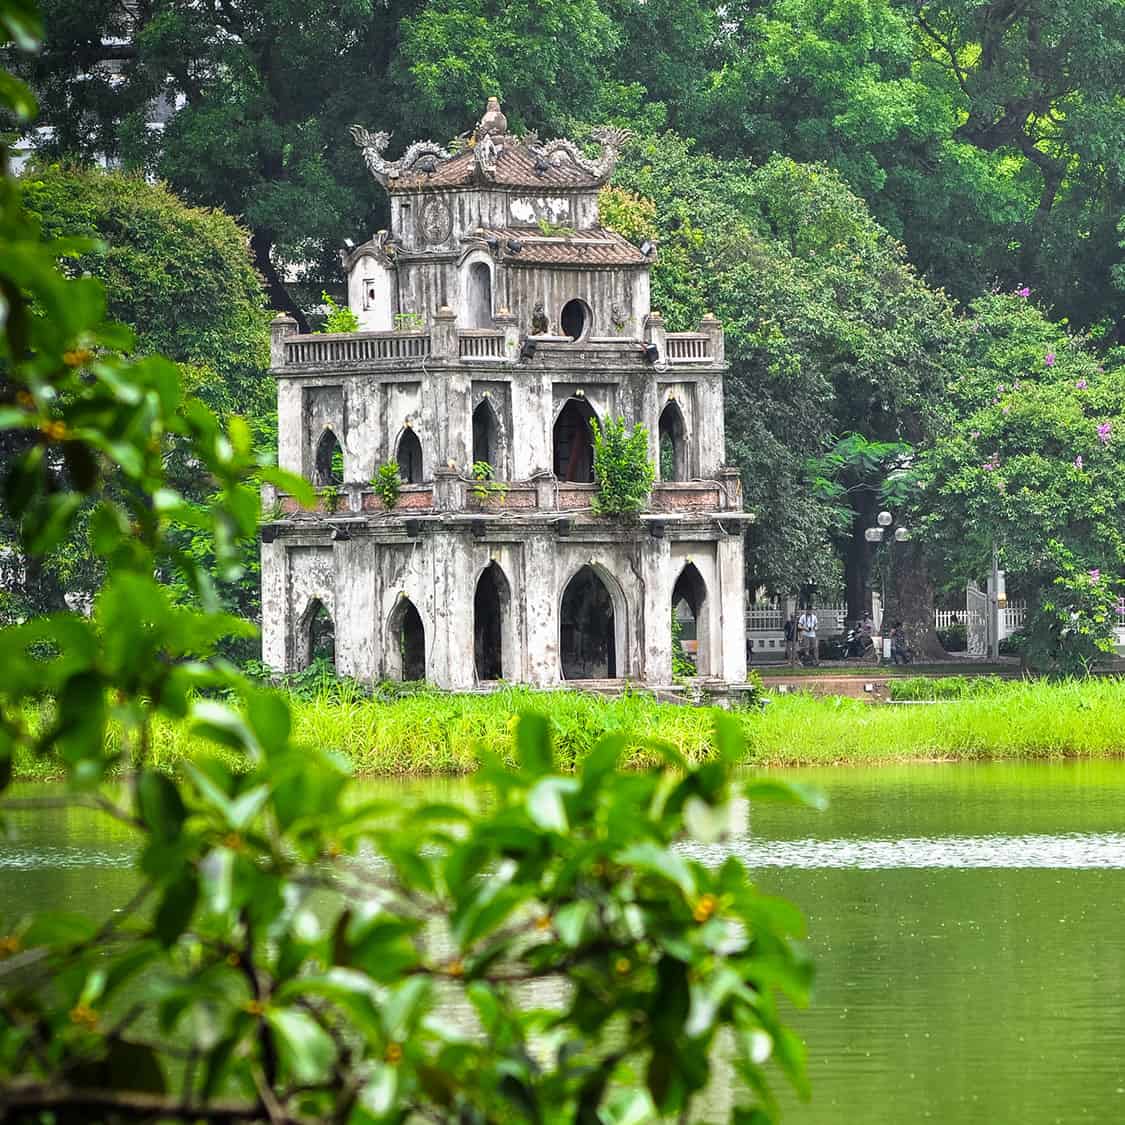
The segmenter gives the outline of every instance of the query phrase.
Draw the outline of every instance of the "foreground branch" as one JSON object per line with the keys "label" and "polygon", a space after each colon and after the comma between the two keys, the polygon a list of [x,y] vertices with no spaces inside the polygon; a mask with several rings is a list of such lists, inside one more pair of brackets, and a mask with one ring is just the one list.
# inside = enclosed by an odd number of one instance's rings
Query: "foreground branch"
{"label": "foreground branch", "polygon": [[[106,1111],[112,1111],[121,1118],[140,1120],[165,1119],[221,1123],[264,1121],[266,1116],[260,1104],[213,1101],[206,1105],[194,1105],[169,1097],[146,1093],[35,1084],[26,1086],[15,1085],[0,1091],[0,1119],[15,1111],[38,1110],[62,1110],[81,1111],[91,1116]],[[285,1123],[292,1123],[295,1119],[285,1117]]]}

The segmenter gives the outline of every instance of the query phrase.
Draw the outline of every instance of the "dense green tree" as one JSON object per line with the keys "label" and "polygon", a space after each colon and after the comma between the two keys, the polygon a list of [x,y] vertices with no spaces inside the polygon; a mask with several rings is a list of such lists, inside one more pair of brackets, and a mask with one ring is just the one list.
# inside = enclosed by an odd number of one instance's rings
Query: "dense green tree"
{"label": "dense green tree", "polygon": [[[750,540],[751,577],[776,587],[839,582],[828,541],[839,512],[812,488],[806,473],[808,459],[825,453],[842,433],[857,432],[874,441],[918,443],[927,437],[943,390],[958,329],[949,303],[941,293],[929,289],[906,263],[903,249],[874,221],[864,204],[830,170],[777,158],[755,171],[705,155],[671,133],[637,143],[626,157],[617,180],[621,187],[602,194],[607,219],[634,234],[647,229],[661,244],[653,279],[653,300],[677,330],[688,328],[709,308],[724,321],[731,372],[726,383],[728,454],[743,468],[746,505],[759,513],[759,527]],[[862,613],[871,548],[862,535],[878,507],[876,493],[852,492],[853,516],[841,544],[852,614]]]}
{"label": "dense green tree", "polygon": [[[187,207],[165,187],[136,176],[55,165],[33,168],[23,175],[21,185],[27,212],[38,222],[44,237],[63,245],[81,245],[61,258],[63,269],[72,276],[95,277],[102,283],[109,316],[132,329],[136,354],[162,353],[177,362],[185,391],[225,417],[235,413],[247,416],[265,453],[272,448],[274,388],[264,371],[268,361],[268,318],[260,280],[249,257],[246,233],[222,212]],[[84,605],[99,584],[103,565],[89,540],[88,509],[84,509],[71,534],[49,554],[24,557],[17,548],[14,524],[6,518],[0,525],[0,535],[13,565],[2,613],[8,618],[62,607],[64,592]],[[194,461],[177,441],[170,441],[166,471],[197,505],[206,503],[208,488],[200,488]],[[229,590],[230,608],[254,619],[258,593],[249,584]],[[183,547],[203,558],[215,559],[214,544],[184,535]]]}

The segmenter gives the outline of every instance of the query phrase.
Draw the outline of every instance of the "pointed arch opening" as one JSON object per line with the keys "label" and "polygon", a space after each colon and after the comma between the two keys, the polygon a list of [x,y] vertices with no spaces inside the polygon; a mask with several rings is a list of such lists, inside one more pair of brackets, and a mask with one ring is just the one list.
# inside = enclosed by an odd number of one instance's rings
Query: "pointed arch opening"
{"label": "pointed arch opening", "polygon": [[405,428],[401,436],[397,446],[395,459],[398,465],[400,478],[404,483],[413,484],[423,483],[423,464],[421,442],[412,428]]}
{"label": "pointed arch opening", "polygon": [[500,479],[502,475],[499,420],[490,400],[486,398],[481,401],[475,409],[472,416],[472,429],[473,463],[485,462],[492,467],[494,478]]}
{"label": "pointed arch opening", "polygon": [[669,401],[662,412],[659,421],[659,456],[660,478],[665,481],[683,481],[688,479],[686,448],[686,430],[682,412],[677,402]]}
{"label": "pointed arch opening", "polygon": [[671,600],[671,609],[673,621],[673,649],[679,643],[683,655],[694,664],[696,675],[705,676],[711,674],[709,614],[706,583],[694,563],[688,562],[681,571],[674,585]]}
{"label": "pointed arch opening", "polygon": [[620,666],[616,614],[613,598],[605,583],[593,566],[585,565],[571,579],[563,594],[560,612],[560,653],[563,678],[568,680],[617,678]]}
{"label": "pointed arch opening", "polygon": [[477,583],[474,599],[474,654],[476,677],[481,682],[503,679],[511,655],[505,651],[504,640],[511,604],[510,587],[500,566],[493,560],[482,572]]}
{"label": "pointed arch opening", "polygon": [[315,484],[322,487],[344,484],[344,459],[342,446],[332,429],[326,428],[320,438],[315,452]]}
{"label": "pointed arch opening", "polygon": [[301,618],[299,633],[298,660],[298,672],[319,661],[335,667],[335,631],[333,619],[327,608],[319,598],[314,598],[309,604]]}
{"label": "pointed arch opening", "polygon": [[408,597],[403,596],[398,600],[388,623],[386,659],[388,679],[404,681],[418,681],[426,679],[425,629],[417,609]]}
{"label": "pointed arch opening", "polygon": [[492,324],[492,277],[490,267],[485,262],[476,262],[470,265],[468,272],[467,301],[467,312],[468,326],[472,328],[490,328]]}
{"label": "pointed arch opening", "polygon": [[555,422],[553,433],[553,466],[556,477],[561,481],[587,483],[594,482],[594,460],[593,437],[590,422],[597,420],[597,415],[585,399],[570,398],[564,405]]}

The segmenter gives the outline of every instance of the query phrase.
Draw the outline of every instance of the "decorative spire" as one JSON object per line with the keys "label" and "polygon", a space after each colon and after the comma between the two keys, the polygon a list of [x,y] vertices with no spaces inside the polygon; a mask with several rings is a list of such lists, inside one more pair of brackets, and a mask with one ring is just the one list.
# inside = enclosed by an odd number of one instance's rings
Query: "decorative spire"
{"label": "decorative spire", "polygon": [[485,112],[478,124],[476,132],[478,137],[488,134],[497,135],[506,135],[508,124],[507,119],[501,109],[499,100],[495,95],[488,98]]}

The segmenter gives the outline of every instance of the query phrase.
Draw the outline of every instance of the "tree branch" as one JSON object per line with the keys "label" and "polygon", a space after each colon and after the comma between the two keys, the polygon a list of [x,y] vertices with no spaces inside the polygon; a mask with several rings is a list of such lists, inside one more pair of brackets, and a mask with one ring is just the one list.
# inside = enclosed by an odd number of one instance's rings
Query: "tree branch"
{"label": "tree branch", "polygon": [[[27,1085],[14,1084],[0,1091],[0,1110],[5,1115],[19,1110],[64,1111],[80,1113],[89,1120],[100,1119],[106,1110],[128,1120],[168,1119],[186,1122],[209,1122],[222,1123],[244,1121],[251,1122],[262,1121],[262,1105],[219,1101],[203,1105],[190,1105],[170,1097],[137,1092],[39,1084]],[[286,1115],[285,1123],[294,1121]]]}

